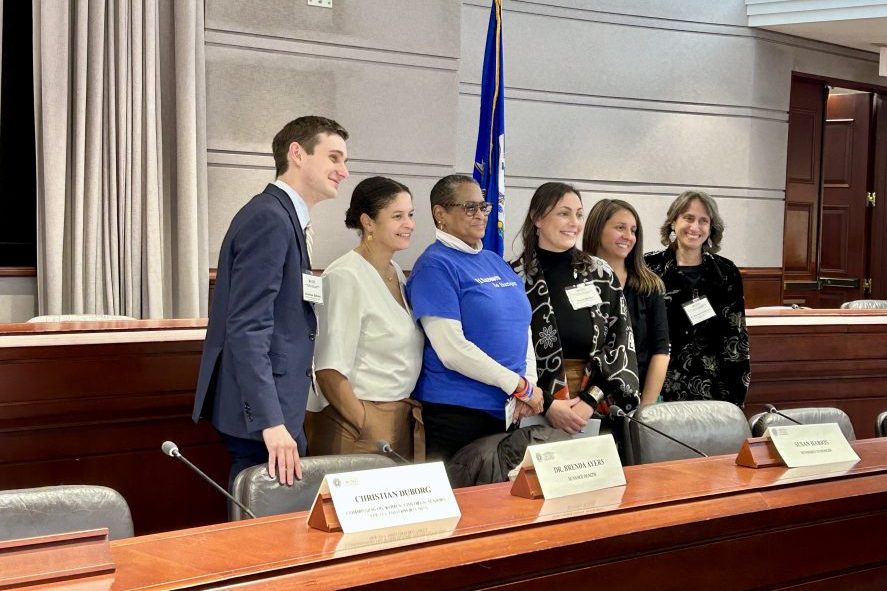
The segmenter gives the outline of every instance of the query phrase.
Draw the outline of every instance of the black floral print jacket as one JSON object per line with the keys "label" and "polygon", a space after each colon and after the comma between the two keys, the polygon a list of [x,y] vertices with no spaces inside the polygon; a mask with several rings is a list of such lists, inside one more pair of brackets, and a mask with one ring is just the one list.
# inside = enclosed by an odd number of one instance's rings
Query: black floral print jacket
{"label": "black floral print jacket", "polygon": [[[679,271],[673,248],[646,254],[645,259],[649,267],[664,280],[671,347],[671,357],[662,393],[665,401],[710,399],[724,400],[743,407],[750,381],[750,360],[742,280],[738,269],[732,261],[718,255],[704,252],[701,276],[695,286]],[[697,296],[707,296],[716,316],[692,326],[682,306]]]}
{"label": "black floral print jacket", "polygon": [[[618,281],[608,264],[601,259],[573,249],[573,266],[577,285],[586,281],[593,283],[601,297],[602,303],[589,309],[594,329],[591,336],[586,368],[579,396],[599,412],[606,413],[609,405],[615,404],[627,411],[637,408],[640,398],[636,354],[628,308]],[[563,351],[557,326],[556,313],[549,296],[549,289],[537,259],[525,267],[519,258],[510,264],[522,279],[532,310],[531,330],[537,365],[538,385],[542,390],[545,398],[544,411],[557,399],[568,399],[570,395],[566,381]],[[600,404],[595,405],[587,394],[596,385],[605,395]]]}

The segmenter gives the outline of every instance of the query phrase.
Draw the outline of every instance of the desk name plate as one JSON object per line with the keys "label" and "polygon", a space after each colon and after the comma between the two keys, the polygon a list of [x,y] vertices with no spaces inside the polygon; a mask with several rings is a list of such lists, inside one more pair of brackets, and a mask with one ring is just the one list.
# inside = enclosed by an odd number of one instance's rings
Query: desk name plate
{"label": "desk name plate", "polygon": [[442,462],[426,463],[326,475],[323,480],[310,512],[308,523],[312,527],[326,531],[339,531],[353,533],[421,523],[462,516],[455,499]]}
{"label": "desk name plate", "polygon": [[842,462],[859,462],[859,458],[836,423],[793,425],[770,427],[764,437],[769,437],[786,466],[790,468],[828,464]]}
{"label": "desk name plate", "polygon": [[599,436],[528,446],[521,464],[520,471],[511,489],[512,495],[528,498],[538,498],[553,499],[570,495],[625,485],[626,481],[615,443],[610,434]]}

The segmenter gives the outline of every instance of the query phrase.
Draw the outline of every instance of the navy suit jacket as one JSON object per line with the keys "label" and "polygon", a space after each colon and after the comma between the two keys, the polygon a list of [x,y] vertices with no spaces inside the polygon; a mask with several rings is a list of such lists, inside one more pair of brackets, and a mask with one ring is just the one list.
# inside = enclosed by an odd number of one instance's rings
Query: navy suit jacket
{"label": "navy suit jacket", "polygon": [[306,451],[303,423],[311,379],[316,323],[313,305],[303,300],[302,273],[310,270],[305,238],[291,199],[277,186],[269,184],[262,193],[254,197],[235,215],[221,246],[216,283],[199,373],[193,420],[208,419],[222,433],[246,439],[261,440],[261,430],[283,423],[298,444],[300,455]]}

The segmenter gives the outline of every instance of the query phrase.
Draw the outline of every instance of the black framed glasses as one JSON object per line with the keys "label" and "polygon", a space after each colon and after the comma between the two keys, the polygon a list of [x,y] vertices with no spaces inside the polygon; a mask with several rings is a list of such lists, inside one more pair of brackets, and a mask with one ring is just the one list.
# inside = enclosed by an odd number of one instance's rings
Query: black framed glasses
{"label": "black framed glasses", "polygon": [[490,214],[494,204],[484,201],[481,202],[471,201],[466,202],[458,203],[441,203],[440,205],[447,208],[452,207],[461,207],[468,217],[473,217],[479,211],[486,216]]}

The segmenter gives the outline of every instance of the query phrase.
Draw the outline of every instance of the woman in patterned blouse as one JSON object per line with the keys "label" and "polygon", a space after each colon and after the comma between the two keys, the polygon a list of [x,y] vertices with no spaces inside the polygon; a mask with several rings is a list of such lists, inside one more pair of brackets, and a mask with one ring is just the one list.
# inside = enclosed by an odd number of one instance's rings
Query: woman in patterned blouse
{"label": "woman in patterned blouse", "polygon": [[743,406],[749,385],[750,363],[742,280],[739,271],[733,262],[717,254],[723,236],[724,224],[713,198],[701,191],[684,191],[669,207],[667,218],[660,231],[664,250],[645,255],[646,264],[665,282],[671,348],[671,357],[662,394],[665,401],[707,399],[724,400]]}
{"label": "woman in patterned blouse", "polygon": [[576,243],[582,229],[583,209],[579,192],[569,184],[551,182],[541,185],[534,193],[521,232],[523,251],[511,264],[522,280],[532,309],[531,331],[537,366],[538,385],[543,391],[545,416],[552,425],[569,433],[578,433],[595,411],[606,413],[610,405],[618,405],[628,412],[637,407],[639,400],[637,364],[627,307],[618,282],[607,263],[576,248]]}

